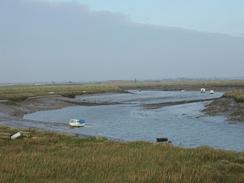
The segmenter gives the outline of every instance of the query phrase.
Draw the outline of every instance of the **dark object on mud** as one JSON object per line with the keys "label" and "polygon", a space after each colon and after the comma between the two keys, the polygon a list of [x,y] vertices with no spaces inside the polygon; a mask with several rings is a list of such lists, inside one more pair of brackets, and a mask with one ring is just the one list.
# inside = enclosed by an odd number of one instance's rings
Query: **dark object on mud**
{"label": "dark object on mud", "polygon": [[162,138],[156,138],[156,141],[159,142],[168,142],[168,138],[164,137],[160,137]]}

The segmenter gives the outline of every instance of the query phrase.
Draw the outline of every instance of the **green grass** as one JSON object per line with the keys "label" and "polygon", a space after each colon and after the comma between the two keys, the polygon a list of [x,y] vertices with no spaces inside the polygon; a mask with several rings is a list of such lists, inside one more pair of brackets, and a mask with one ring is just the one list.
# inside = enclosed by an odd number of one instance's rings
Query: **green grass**
{"label": "green grass", "polygon": [[111,85],[105,84],[90,84],[76,85],[69,84],[65,85],[41,85],[37,86],[33,85],[29,85],[21,86],[23,85],[9,86],[4,86],[0,87],[0,99],[4,100],[21,101],[29,97],[39,96],[50,95],[60,95],[70,97],[74,97],[75,95],[90,94],[94,93],[113,92],[120,92],[121,90],[119,87]]}
{"label": "green grass", "polygon": [[120,92],[127,89],[151,89],[174,90],[178,90],[182,89],[189,90],[200,90],[201,87],[204,87],[208,89],[222,90],[244,89],[244,80],[164,80],[162,81],[139,81],[135,82],[131,81],[113,81],[101,83],[89,84],[70,84],[36,85],[24,85],[4,86],[0,86],[0,100],[22,101],[29,97],[58,94],[69,97],[73,97],[77,95],[96,93],[111,92]]}
{"label": "green grass", "polygon": [[209,90],[212,89],[224,91],[226,90],[230,90],[243,88],[244,90],[244,80],[161,80],[159,81],[139,81],[135,82],[129,81],[121,81],[113,82],[114,85],[118,85],[120,88],[125,89],[153,89],[174,90],[178,90],[182,89],[191,90],[199,90],[200,92],[200,88],[204,87]]}
{"label": "green grass", "polygon": [[[0,182],[53,182],[51,183],[70,182],[117,182],[147,182],[198,183],[208,182],[223,183],[227,182],[244,183],[244,153],[231,152],[212,149],[208,147],[202,147],[194,149],[186,149],[177,147],[167,144],[155,144],[143,142],[123,143],[110,141],[103,138],[98,139],[94,138],[90,138],[82,139],[64,135],[32,131],[32,138],[20,139],[13,141],[0,141]],[[18,130],[0,127],[0,131],[10,132],[14,132]]]}
{"label": "green grass", "polygon": [[242,90],[238,91],[227,92],[223,95],[226,97],[230,97],[233,98],[238,102],[244,102],[244,90],[240,91]]}

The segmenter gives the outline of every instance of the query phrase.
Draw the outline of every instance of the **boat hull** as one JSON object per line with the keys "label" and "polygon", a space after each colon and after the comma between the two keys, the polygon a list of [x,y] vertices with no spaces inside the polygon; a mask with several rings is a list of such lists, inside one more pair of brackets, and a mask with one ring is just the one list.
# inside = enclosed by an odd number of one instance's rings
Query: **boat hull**
{"label": "boat hull", "polygon": [[71,119],[69,122],[69,126],[72,127],[84,127],[85,125],[85,121],[83,120]]}
{"label": "boat hull", "polygon": [[73,124],[75,123],[69,123],[69,126],[72,127],[84,127],[85,125],[85,123],[80,124],[78,123]]}

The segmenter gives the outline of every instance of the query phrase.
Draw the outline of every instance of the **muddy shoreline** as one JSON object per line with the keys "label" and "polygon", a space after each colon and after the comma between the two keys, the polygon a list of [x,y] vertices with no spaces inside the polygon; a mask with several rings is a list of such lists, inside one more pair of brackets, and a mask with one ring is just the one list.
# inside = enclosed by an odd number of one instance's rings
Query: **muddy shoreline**
{"label": "muddy shoreline", "polygon": [[228,120],[244,122],[244,103],[242,102],[238,102],[232,98],[224,96],[218,99],[217,99],[205,106],[206,108],[202,111],[206,114],[214,116],[215,115],[222,115],[226,116]]}
{"label": "muddy shoreline", "polygon": [[81,105],[79,106],[88,106],[105,105],[120,104],[118,103],[112,103],[104,102],[100,103],[96,102],[91,102],[83,101],[77,98],[72,98],[64,97],[60,95],[53,95],[51,96],[43,96],[31,97],[23,101],[18,102],[8,101],[1,101],[0,104],[0,120],[2,116],[3,117],[7,117],[11,118],[22,119],[25,114],[32,113],[40,111],[43,111],[56,109],[60,109],[65,107]]}
{"label": "muddy shoreline", "polygon": [[171,102],[156,103],[150,104],[145,104],[142,106],[146,109],[156,109],[168,106],[178,105],[185,104],[194,103],[198,102],[211,101],[216,100],[212,98],[208,99],[204,99],[192,100],[186,100]]}
{"label": "muddy shoreline", "polygon": [[[32,113],[40,111],[46,111],[50,110],[59,109],[71,106],[87,106],[108,105],[114,105],[119,103],[111,103],[105,102],[101,103],[95,102],[91,102],[83,101],[77,98],[72,98],[66,97],[59,95],[50,95],[46,96],[43,96],[31,97],[23,101],[16,102],[5,100],[0,101],[0,125],[16,128],[26,128],[20,124],[24,122],[33,122],[32,120],[23,119],[24,114]],[[79,136],[81,138],[94,137],[90,135],[78,134],[74,134],[70,133],[70,134]],[[34,122],[45,123],[48,125],[48,122],[40,121],[34,121]],[[39,130],[48,131],[50,130],[45,129],[41,128],[37,128]],[[114,141],[121,141],[123,140],[117,139],[111,139]],[[55,132],[61,133],[63,132],[56,131]],[[57,124],[60,125],[62,124]]]}
{"label": "muddy shoreline", "polygon": [[[121,103],[101,102],[90,102],[76,98],[72,98],[66,97],[59,95],[49,95],[47,96],[43,96],[31,97],[23,101],[16,102],[4,100],[5,101],[0,101],[0,121],[7,120],[13,120],[15,119],[19,121],[24,120],[23,117],[25,114],[48,110],[59,109],[66,107],[73,106],[85,106],[108,105],[113,105]],[[214,101],[207,105],[203,112],[208,115],[225,115],[229,120],[234,121],[244,121],[244,103],[238,103],[232,98],[224,97],[216,99],[207,99],[187,101],[171,102],[162,103],[156,104],[145,104],[143,107],[146,109],[154,109],[167,106],[189,103],[207,101]]]}

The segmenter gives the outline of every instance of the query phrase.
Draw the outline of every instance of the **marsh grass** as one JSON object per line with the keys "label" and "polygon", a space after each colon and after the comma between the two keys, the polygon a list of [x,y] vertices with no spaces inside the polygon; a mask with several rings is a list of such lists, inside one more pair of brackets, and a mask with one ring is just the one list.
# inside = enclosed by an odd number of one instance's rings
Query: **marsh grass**
{"label": "marsh grass", "polygon": [[[146,182],[199,183],[208,182],[225,183],[229,182],[244,183],[244,153],[232,152],[217,150],[207,147],[202,147],[194,149],[186,149],[177,147],[167,144],[155,144],[143,142],[122,143],[110,141],[103,138],[85,138],[85,139],[59,134],[31,131],[33,138],[20,139],[13,141],[0,141],[0,182],[59,182],[117,182]],[[17,130],[1,127],[1,130],[6,132],[10,131],[13,132]]]}
{"label": "marsh grass", "polygon": [[50,95],[61,95],[67,97],[73,98],[77,95],[88,94],[96,93],[111,92],[120,92],[121,90],[119,87],[111,85],[101,84],[94,84],[74,85],[69,84],[65,85],[42,85],[38,86],[32,85],[24,85],[8,86],[4,86],[0,87],[0,99],[4,100],[5,99],[18,102],[18,101],[22,101],[28,98],[29,97],[41,96]]}
{"label": "marsh grass", "polygon": [[244,88],[244,80],[192,80],[188,79],[186,80],[183,79],[179,80],[169,80],[149,81],[138,81],[134,82],[130,81],[121,81],[113,82],[113,84],[118,85],[120,88],[125,89],[152,89],[173,90],[179,90],[183,89],[188,90],[199,90],[200,92],[200,88],[204,87],[208,90],[214,89],[215,90],[225,91]]}
{"label": "marsh grass", "polygon": [[174,90],[178,90],[182,89],[191,90],[200,90],[200,88],[204,87],[208,89],[222,90],[226,91],[240,89],[244,89],[244,80],[165,80],[161,81],[135,81],[137,82],[129,81],[112,81],[100,83],[88,84],[61,84],[39,85],[20,85],[4,86],[0,86],[0,100],[10,100],[14,102],[22,101],[29,97],[49,95],[61,95],[67,97],[73,98],[77,95],[90,94],[96,93],[111,92],[123,92],[123,90],[132,89],[151,89]]}
{"label": "marsh grass", "polygon": [[236,102],[244,102],[244,90],[240,90],[238,91],[226,92],[224,96],[226,97],[230,97],[235,99]]}
{"label": "marsh grass", "polygon": [[164,80],[162,81],[135,81],[137,82],[129,81],[112,81],[100,83],[86,84],[61,84],[39,85],[22,85],[4,86],[0,86],[0,100],[10,100],[14,102],[19,102],[31,97],[49,95],[61,95],[67,97],[73,98],[77,95],[98,93],[109,92],[123,92],[123,90],[132,89],[151,89],[174,90],[179,90],[183,89],[188,90],[200,90],[200,88],[204,87],[208,89],[212,89],[224,91],[229,90],[244,89],[244,80]]}

